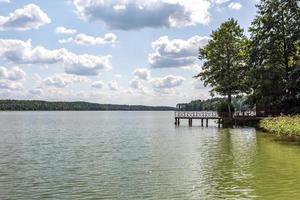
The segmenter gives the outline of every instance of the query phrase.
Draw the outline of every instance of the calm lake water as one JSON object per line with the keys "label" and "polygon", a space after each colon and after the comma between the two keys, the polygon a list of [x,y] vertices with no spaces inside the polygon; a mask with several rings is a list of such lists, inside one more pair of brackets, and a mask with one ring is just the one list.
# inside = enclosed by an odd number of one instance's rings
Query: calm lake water
{"label": "calm lake water", "polygon": [[275,142],[273,138],[257,131],[253,128],[219,129],[211,122],[209,128],[204,128],[197,126],[190,128],[184,125],[178,128],[174,127],[174,112],[0,112],[0,199],[121,199],[222,199],[300,199],[300,146]]}

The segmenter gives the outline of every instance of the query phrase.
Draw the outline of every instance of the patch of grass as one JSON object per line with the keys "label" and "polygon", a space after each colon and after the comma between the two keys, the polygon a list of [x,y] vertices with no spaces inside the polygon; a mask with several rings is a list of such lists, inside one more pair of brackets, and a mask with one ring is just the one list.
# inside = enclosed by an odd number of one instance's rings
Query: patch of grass
{"label": "patch of grass", "polygon": [[272,118],[264,119],[260,121],[260,127],[268,132],[276,134],[278,136],[284,137],[287,136],[293,137],[294,136],[300,136],[300,115],[296,115],[298,116],[283,116]]}

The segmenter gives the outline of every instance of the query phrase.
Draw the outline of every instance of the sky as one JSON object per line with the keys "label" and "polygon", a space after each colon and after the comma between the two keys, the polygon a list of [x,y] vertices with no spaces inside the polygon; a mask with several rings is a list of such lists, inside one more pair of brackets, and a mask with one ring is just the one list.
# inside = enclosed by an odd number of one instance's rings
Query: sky
{"label": "sky", "polygon": [[0,99],[28,99],[58,101],[86,101],[100,103],[154,105],[161,105],[174,106],[178,103],[199,99],[210,99],[209,87],[205,87],[201,81],[196,80],[192,77],[200,72],[202,63],[197,57],[199,47],[203,47],[209,41],[211,32],[218,28],[220,24],[230,18],[235,18],[248,36],[248,28],[256,13],[255,0],[107,0],[0,0]]}

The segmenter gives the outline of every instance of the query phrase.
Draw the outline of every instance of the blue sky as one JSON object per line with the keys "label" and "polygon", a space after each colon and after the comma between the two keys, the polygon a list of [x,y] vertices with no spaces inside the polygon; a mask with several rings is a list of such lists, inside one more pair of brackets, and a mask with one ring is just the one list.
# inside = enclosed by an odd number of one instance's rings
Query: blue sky
{"label": "blue sky", "polygon": [[31,99],[72,101],[79,100],[103,103],[132,104],[159,105],[174,105],[179,102],[186,102],[192,100],[209,98],[209,88],[205,88],[201,82],[191,78],[201,70],[201,62],[197,60],[197,49],[207,43],[211,31],[215,29],[224,21],[232,17],[236,19],[245,30],[245,35],[256,11],[255,0],[102,0],[53,0],[49,1],[35,0],[0,0],[0,99]]}

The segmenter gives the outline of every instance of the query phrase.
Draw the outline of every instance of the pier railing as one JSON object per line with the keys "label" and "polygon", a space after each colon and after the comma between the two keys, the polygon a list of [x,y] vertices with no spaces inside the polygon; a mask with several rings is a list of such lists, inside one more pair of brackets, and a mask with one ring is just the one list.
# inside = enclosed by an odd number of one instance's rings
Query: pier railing
{"label": "pier railing", "polygon": [[[190,127],[191,125],[192,127],[193,119],[201,119],[201,126],[204,126],[204,119],[206,122],[206,127],[208,127],[208,121],[211,120],[217,120],[218,126],[219,128],[223,122],[227,117],[228,119],[228,113],[219,113],[215,111],[175,111],[175,125],[178,126],[180,125],[180,120],[183,119],[188,119],[188,123]],[[257,120],[256,113],[255,111],[246,111],[244,112],[238,111],[234,113],[233,114],[233,120],[234,118],[236,124],[236,120],[245,121],[250,121]]]}
{"label": "pier railing", "polygon": [[[175,118],[217,118],[221,118],[222,114],[221,116],[215,111],[175,111]],[[256,112],[254,111],[236,111],[233,115],[233,117],[254,117],[256,116]]]}
{"label": "pier railing", "polygon": [[256,117],[256,111],[237,111],[234,113],[234,117]]}
{"label": "pier railing", "polygon": [[213,111],[175,111],[175,118],[217,118],[215,119],[220,118],[217,112]]}

